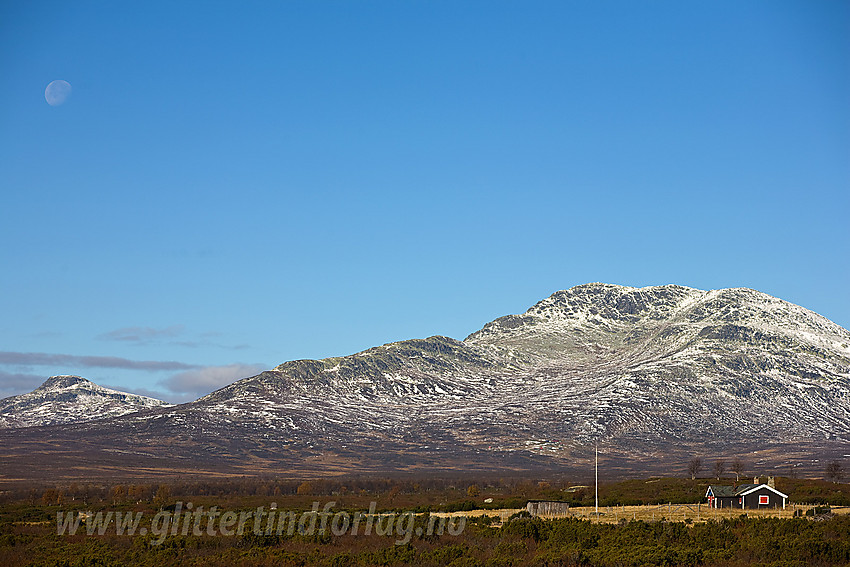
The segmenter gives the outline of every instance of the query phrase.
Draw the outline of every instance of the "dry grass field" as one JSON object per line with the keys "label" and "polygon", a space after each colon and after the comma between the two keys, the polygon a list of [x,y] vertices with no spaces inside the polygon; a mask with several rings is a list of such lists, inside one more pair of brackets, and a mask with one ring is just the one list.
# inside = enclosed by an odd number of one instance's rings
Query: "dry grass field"
{"label": "dry grass field", "polygon": [[[617,523],[623,520],[690,522],[704,522],[710,520],[720,520],[724,518],[737,518],[745,514],[749,518],[791,518],[799,511],[803,515],[814,507],[809,505],[788,504],[785,509],[748,509],[744,510],[737,508],[713,509],[704,504],[664,504],[660,505],[599,507],[598,516],[595,507],[579,507],[571,508],[568,514],[553,516],[540,516],[544,518],[556,518],[571,517],[603,523]],[[454,512],[432,512],[433,516],[443,517],[464,516],[472,518],[482,516],[497,518],[502,524],[511,516],[522,511],[524,509],[504,509],[490,510],[481,509],[477,510]],[[832,514],[850,515],[850,506],[831,507]]]}

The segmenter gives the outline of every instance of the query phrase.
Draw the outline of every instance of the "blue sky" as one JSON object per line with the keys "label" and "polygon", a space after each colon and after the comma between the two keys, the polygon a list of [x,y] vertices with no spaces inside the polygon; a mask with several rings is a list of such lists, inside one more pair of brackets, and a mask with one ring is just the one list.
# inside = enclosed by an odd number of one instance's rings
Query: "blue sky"
{"label": "blue sky", "polygon": [[[385,342],[441,334],[461,339],[500,315],[521,312],[554,291],[593,281],[635,286],[675,283],[705,289],[746,286],[802,305],[850,327],[850,104],[850,3],[837,1],[693,2],[393,2],[6,2],[0,5],[0,314],[0,397],[28,391],[52,374],[75,373],[104,384],[181,402],[290,359],[345,355]],[[73,85],[65,104],[47,105],[44,88],[58,78]]]}

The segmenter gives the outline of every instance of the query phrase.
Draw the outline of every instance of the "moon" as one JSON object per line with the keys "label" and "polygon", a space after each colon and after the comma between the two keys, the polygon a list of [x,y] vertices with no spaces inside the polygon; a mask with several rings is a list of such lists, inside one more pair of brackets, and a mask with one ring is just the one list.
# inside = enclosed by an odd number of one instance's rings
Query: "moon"
{"label": "moon", "polygon": [[70,94],[72,89],[71,85],[67,81],[61,80],[54,80],[48,84],[45,90],[45,99],[48,104],[52,106],[58,106],[64,103]]}

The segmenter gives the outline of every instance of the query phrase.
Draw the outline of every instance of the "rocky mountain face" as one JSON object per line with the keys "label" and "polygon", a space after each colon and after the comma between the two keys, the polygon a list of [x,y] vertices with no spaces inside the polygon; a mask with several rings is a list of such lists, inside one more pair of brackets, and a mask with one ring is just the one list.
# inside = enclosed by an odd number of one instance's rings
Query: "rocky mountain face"
{"label": "rocky mountain face", "polygon": [[151,398],[105,388],[78,376],[63,375],[51,377],[35,390],[29,393],[0,399],[0,428],[11,428],[41,426],[83,422],[131,413],[144,409],[171,406],[165,402]]}
{"label": "rocky mountain face", "polygon": [[465,448],[477,451],[529,451],[553,456],[568,455],[573,448],[598,442],[636,451],[654,451],[673,444],[692,446],[708,443],[760,446],[816,440],[850,440],[850,332],[806,309],[749,289],[704,291],[672,285],[639,289],[591,283],[554,294],[521,314],[499,318],[461,342],[441,336],[389,344],[349,356],[318,361],[293,361],[215,392],[195,403],[213,421],[239,422],[243,415],[270,437],[320,446],[370,440],[437,451]]}
{"label": "rocky mountain face", "polygon": [[[731,456],[756,453],[776,466],[792,465],[810,455],[841,450],[850,439],[850,332],[803,308],[750,289],[700,290],[673,285],[639,288],[591,283],[553,294],[521,314],[498,318],[462,341],[440,336],[391,343],[345,357],[292,361],[221,389],[193,403],[110,419],[107,444],[154,455],[166,445],[172,455],[304,470],[405,470],[451,466],[465,470],[567,467],[588,456],[596,443],[623,470],[659,470],[652,464],[690,454]],[[104,435],[83,424],[69,434],[97,440]]]}
{"label": "rocky mountain face", "polygon": [[850,332],[806,309],[750,289],[729,289],[706,292],[674,285],[639,289],[593,284],[553,294],[521,315],[500,318],[467,338],[464,343],[492,350],[526,361],[541,383],[528,394],[540,406],[552,408],[574,438],[585,441],[598,440],[655,445],[678,441],[690,444],[713,438],[725,443],[761,444],[819,439],[848,439],[850,428]]}

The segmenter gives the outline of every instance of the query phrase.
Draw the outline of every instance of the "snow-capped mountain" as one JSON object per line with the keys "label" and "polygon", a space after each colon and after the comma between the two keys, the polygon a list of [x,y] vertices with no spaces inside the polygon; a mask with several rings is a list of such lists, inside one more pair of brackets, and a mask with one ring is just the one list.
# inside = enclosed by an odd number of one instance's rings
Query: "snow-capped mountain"
{"label": "snow-capped mountain", "polygon": [[155,407],[169,407],[168,403],[148,397],[126,393],[100,386],[79,376],[62,375],[51,377],[35,390],[25,394],[0,399],[0,427],[28,427],[81,422],[121,415]]}
{"label": "snow-capped mountain", "polygon": [[778,464],[844,449],[850,438],[850,332],[809,310],[747,288],[705,291],[674,285],[639,288],[589,283],[552,294],[523,313],[498,318],[462,341],[440,336],[391,343],[348,356],[286,362],[273,369],[229,385],[193,403],[114,418],[106,429],[83,424],[72,427],[64,434],[88,439],[91,447],[171,455],[276,469],[396,470],[422,467],[509,468],[566,466],[585,455],[598,442],[609,456],[619,455],[623,468],[648,470],[674,455],[681,464],[684,454],[754,454]]}
{"label": "snow-capped mountain", "polygon": [[707,432],[727,442],[762,440],[792,441],[850,437],[850,332],[806,309],[750,289],[727,289],[707,292],[678,286],[663,286],[638,289],[592,283],[554,294],[519,316],[502,317],[467,338],[466,343],[526,361],[535,375],[548,377],[546,383],[533,387],[531,396],[571,424],[570,433],[580,439],[597,437],[639,441],[704,438]]}
{"label": "snow-capped mountain", "polygon": [[713,439],[727,445],[850,439],[850,332],[811,311],[750,289],[704,291],[672,285],[638,289],[604,284],[588,284],[554,294],[521,314],[499,318],[462,341],[441,337],[392,343],[346,357],[284,363],[273,370],[240,381],[202,398],[191,409],[203,411],[209,424],[248,422],[271,439],[302,440],[312,446],[374,438],[405,445],[534,451],[556,455],[570,446],[600,441],[624,446],[654,448],[676,442],[691,445]]}

